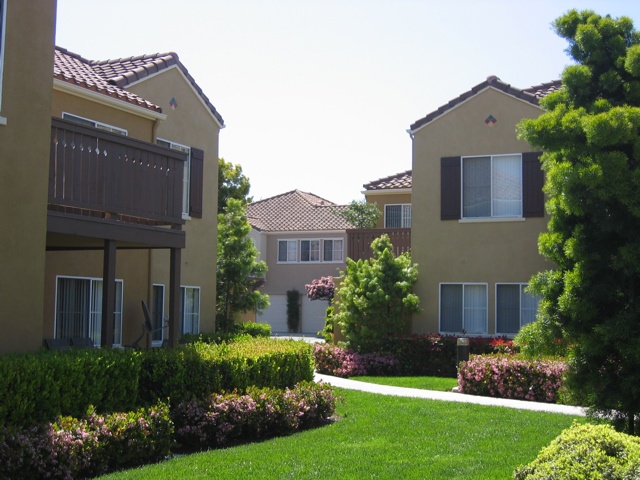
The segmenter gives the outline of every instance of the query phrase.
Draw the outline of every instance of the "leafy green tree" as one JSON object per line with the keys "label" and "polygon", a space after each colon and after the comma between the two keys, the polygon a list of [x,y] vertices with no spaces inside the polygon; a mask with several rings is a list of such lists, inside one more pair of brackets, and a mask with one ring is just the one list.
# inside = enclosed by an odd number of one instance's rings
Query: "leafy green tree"
{"label": "leafy green tree", "polygon": [[235,165],[220,158],[218,162],[218,214],[223,213],[229,198],[234,198],[250,204],[252,197],[249,197],[250,185],[249,179],[242,173],[242,167],[239,165]]}
{"label": "leafy green tree", "polygon": [[520,137],[546,152],[542,158],[546,179],[547,208],[551,216],[547,231],[539,237],[539,249],[557,268],[534,276],[531,285],[534,291],[544,297],[541,303],[541,320],[548,329],[560,328],[572,350],[568,385],[596,411],[624,417],[629,433],[634,433],[634,419],[640,410],[640,37],[629,18],[602,17],[591,11],[571,10],[553,23],[555,31],[569,42],[568,52],[577,63],[564,69],[562,90],[547,97],[540,103],[546,112],[536,119],[522,121],[519,126]]}
{"label": "leafy green tree", "polygon": [[339,324],[351,348],[361,352],[379,352],[388,338],[402,334],[408,325],[412,314],[419,312],[419,298],[411,292],[418,276],[417,265],[412,263],[408,252],[396,257],[389,238],[386,234],[372,241],[373,258],[355,261],[347,259],[346,271],[341,273],[343,279],[337,293],[337,312],[333,320]]}
{"label": "leafy green tree", "polygon": [[336,215],[342,218],[351,224],[356,228],[361,229],[366,229],[375,228],[379,218],[382,214],[376,203],[369,203],[364,200],[352,200],[346,209],[342,210],[334,210]]}
{"label": "leafy green tree", "polygon": [[217,294],[216,317],[217,329],[226,332],[231,332],[237,313],[253,310],[259,311],[269,306],[268,295],[258,292],[255,287],[258,279],[264,278],[267,268],[264,261],[256,261],[258,253],[249,236],[251,227],[246,218],[246,206],[242,201],[234,198],[229,198],[224,212],[218,215],[217,260]]}

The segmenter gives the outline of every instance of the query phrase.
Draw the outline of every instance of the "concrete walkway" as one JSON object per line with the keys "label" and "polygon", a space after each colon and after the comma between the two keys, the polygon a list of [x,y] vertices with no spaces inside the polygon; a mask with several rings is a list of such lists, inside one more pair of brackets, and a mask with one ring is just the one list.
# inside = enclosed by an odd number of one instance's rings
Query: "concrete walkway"
{"label": "concrete walkway", "polygon": [[374,384],[336,377],[324,374],[314,373],[315,382],[321,381],[336,387],[386,395],[392,395],[404,397],[421,398],[435,400],[466,403],[491,406],[498,406],[517,409],[555,413],[580,416],[586,416],[585,408],[563,405],[533,402],[527,401],[486,397],[449,392],[434,391],[411,388],[398,387]]}

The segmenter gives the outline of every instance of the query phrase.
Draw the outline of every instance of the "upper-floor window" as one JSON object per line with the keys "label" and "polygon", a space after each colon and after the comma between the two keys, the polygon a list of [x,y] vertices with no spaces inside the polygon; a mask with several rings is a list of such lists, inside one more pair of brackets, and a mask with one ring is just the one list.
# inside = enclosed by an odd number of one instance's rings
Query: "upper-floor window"
{"label": "upper-floor window", "polygon": [[520,154],[513,155],[499,155],[462,158],[462,188],[463,218],[492,217],[522,217],[522,158]]}
{"label": "upper-floor window", "polygon": [[[6,0],[0,0],[0,113],[2,110],[2,93],[3,77],[4,63],[5,41],[6,19]],[[0,115],[0,123],[2,122],[2,118]]]}
{"label": "upper-floor window", "polygon": [[73,122],[82,125],[88,126],[109,132],[125,136],[127,136],[129,132],[125,129],[104,123],[65,112],[62,113],[62,118]]}
{"label": "upper-floor window", "polygon": [[455,157],[441,157],[441,220],[472,219],[499,219],[540,217],[544,216],[544,199],[543,188],[544,178],[540,161],[541,152],[525,152],[520,154]]}
{"label": "upper-floor window", "polygon": [[385,228],[411,228],[411,204],[399,204],[395,205],[389,204],[385,206],[385,213],[384,224]]}
{"label": "upper-floor window", "polygon": [[288,239],[284,240],[278,240],[278,263],[309,262],[342,262],[344,258],[344,244],[342,239]]}
{"label": "upper-floor window", "polygon": [[190,199],[191,155],[191,151],[190,147],[166,140],[158,138],[157,141],[158,144],[181,152],[187,154],[187,160],[184,164],[183,183],[183,190],[182,209],[183,215],[188,216],[190,209]]}

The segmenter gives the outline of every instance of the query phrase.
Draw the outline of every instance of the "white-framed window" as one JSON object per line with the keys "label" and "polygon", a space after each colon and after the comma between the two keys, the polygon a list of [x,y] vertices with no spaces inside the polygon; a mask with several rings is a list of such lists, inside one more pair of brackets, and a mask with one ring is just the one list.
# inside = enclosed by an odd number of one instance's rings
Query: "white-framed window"
{"label": "white-framed window", "polygon": [[[56,298],[54,332],[55,338],[91,338],[95,346],[101,346],[102,296],[103,298],[103,280],[99,278],[74,277],[58,276],[56,280]],[[116,294],[114,316],[114,341],[113,346],[121,346],[123,290],[123,283],[122,279],[116,279]]]}
{"label": "white-framed window", "polygon": [[384,228],[411,228],[411,221],[412,211],[411,204],[386,204],[385,209]]}
{"label": "white-framed window", "polygon": [[324,239],[323,242],[323,262],[342,262],[344,258],[344,241],[341,239]]}
{"label": "white-framed window", "polygon": [[151,323],[152,321],[152,346],[161,346],[164,339],[164,326],[165,328],[164,317],[165,291],[165,286],[161,284],[154,284],[152,288]]}
{"label": "white-framed window", "polygon": [[291,262],[297,262],[298,254],[298,240],[278,240],[278,263]]}
{"label": "white-framed window", "polygon": [[200,330],[199,326],[200,322],[200,287],[194,286],[181,286],[181,304],[182,326],[182,334],[199,334]]}
{"label": "white-framed window", "polygon": [[486,334],[488,329],[488,309],[487,284],[483,283],[440,283],[440,332],[448,333]]}
{"label": "white-framed window", "polygon": [[522,217],[522,154],[512,154],[510,155],[501,155],[462,157],[462,218]]}
{"label": "white-framed window", "polygon": [[293,263],[344,262],[344,239],[328,239],[284,239],[278,240],[278,263]]}
{"label": "white-framed window", "polygon": [[320,240],[300,240],[300,262],[320,262]]}
{"label": "white-framed window", "polygon": [[[2,102],[3,80],[4,64],[5,42],[6,20],[6,0],[0,0],[0,113],[2,110]],[[0,125],[5,123],[2,116],[0,116]]]}
{"label": "white-framed window", "polygon": [[187,160],[184,164],[183,181],[183,189],[182,210],[183,216],[189,216],[190,185],[191,163],[191,147],[167,140],[158,138],[155,143],[187,154]]}
{"label": "white-framed window", "polygon": [[62,118],[73,122],[82,125],[88,126],[112,133],[118,134],[124,136],[128,136],[128,131],[125,129],[83,117],[65,112],[62,113]]}
{"label": "white-framed window", "polygon": [[498,283],[496,286],[496,334],[513,335],[517,334],[521,327],[529,323],[533,322],[536,318],[540,297],[532,295],[525,291],[527,283]]}

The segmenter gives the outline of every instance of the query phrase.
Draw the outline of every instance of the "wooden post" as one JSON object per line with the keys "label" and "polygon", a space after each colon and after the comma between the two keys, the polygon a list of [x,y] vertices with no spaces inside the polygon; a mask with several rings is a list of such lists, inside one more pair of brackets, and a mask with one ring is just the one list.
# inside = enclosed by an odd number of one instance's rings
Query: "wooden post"
{"label": "wooden post", "polygon": [[102,309],[101,332],[101,347],[106,348],[111,348],[114,340],[114,320],[116,292],[115,276],[116,266],[116,242],[113,240],[104,240],[103,286]]}

